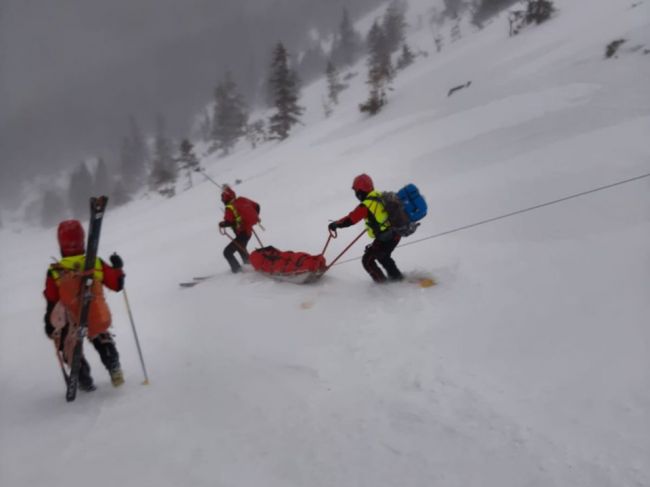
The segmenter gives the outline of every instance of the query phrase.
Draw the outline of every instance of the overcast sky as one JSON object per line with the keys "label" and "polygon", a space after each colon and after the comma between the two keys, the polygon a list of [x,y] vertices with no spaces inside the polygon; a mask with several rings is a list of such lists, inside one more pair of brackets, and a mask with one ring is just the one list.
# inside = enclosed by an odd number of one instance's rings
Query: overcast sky
{"label": "overcast sky", "polygon": [[250,72],[265,72],[273,43],[282,40],[290,46],[297,46],[311,26],[323,31],[336,29],[344,4],[354,14],[382,0],[0,0],[0,189],[4,205],[8,196],[15,197],[21,182],[39,175],[55,174],[62,168],[77,164],[87,155],[102,155],[111,163],[116,156],[128,116],[134,114],[146,130],[152,127],[155,112],[163,112],[175,136],[187,133],[191,118],[209,99],[217,79],[229,67],[241,83],[253,84],[258,80],[244,79]]}

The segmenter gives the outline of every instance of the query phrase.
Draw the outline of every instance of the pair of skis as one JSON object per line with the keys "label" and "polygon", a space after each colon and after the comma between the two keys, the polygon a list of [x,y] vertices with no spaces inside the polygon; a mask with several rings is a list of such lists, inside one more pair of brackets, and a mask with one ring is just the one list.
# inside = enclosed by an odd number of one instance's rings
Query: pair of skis
{"label": "pair of skis", "polygon": [[80,291],[81,301],[81,307],[78,327],[76,331],[76,341],[70,366],[70,372],[66,378],[66,399],[69,403],[76,398],[79,382],[79,377],[84,339],[87,335],[89,310],[92,299],[92,287],[102,222],[108,200],[106,196],[90,198],[90,219],[88,237],[83,273]]}

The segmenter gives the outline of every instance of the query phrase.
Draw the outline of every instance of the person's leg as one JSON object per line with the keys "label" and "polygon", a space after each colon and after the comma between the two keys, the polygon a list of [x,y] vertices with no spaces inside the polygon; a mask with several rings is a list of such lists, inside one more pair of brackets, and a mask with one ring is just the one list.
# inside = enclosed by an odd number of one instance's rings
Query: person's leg
{"label": "person's leg", "polygon": [[234,256],[234,254],[238,249],[237,244],[235,239],[229,243],[224,249],[223,254],[225,258],[230,266],[233,273],[237,273],[241,270],[241,266],[237,260]]}
{"label": "person's leg", "polygon": [[249,264],[249,255],[247,249],[247,245],[251,237],[250,235],[242,234],[237,234],[235,241],[238,243],[236,249],[238,253],[239,253],[244,264]]}
{"label": "person's leg", "polygon": [[366,247],[362,259],[362,264],[364,268],[375,282],[381,283],[386,281],[386,277],[377,264],[376,261],[378,257],[378,253],[381,251],[380,242],[376,239]]}
{"label": "person's leg", "polygon": [[392,253],[402,238],[397,234],[392,240],[385,242],[381,242],[380,249],[377,253],[377,259],[386,271],[390,280],[395,281],[399,281],[403,279],[403,275],[397,267],[395,262],[392,257]]}
{"label": "person's leg", "polygon": [[124,383],[124,379],[120,364],[118,352],[113,338],[110,333],[106,332],[98,335],[91,340],[100,357],[101,360],[110,375],[112,384],[116,387]]}

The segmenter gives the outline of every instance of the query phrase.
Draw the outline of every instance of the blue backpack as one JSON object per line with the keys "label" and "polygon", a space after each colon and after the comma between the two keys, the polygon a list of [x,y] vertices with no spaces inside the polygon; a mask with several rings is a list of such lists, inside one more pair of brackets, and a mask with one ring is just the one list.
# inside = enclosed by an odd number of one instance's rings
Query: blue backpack
{"label": "blue backpack", "polygon": [[416,222],[422,219],[427,213],[427,204],[424,198],[420,193],[418,189],[414,184],[410,183],[399,190],[397,194],[402,201],[404,209],[411,222]]}
{"label": "blue backpack", "polygon": [[394,232],[403,237],[409,236],[414,233],[419,225],[418,221],[422,219],[427,213],[427,204],[417,188],[414,184],[408,184],[396,193],[394,192],[383,192],[380,197],[368,198],[381,202],[387,212],[390,225],[390,229],[381,234],[378,230],[375,232],[379,240],[391,239]]}

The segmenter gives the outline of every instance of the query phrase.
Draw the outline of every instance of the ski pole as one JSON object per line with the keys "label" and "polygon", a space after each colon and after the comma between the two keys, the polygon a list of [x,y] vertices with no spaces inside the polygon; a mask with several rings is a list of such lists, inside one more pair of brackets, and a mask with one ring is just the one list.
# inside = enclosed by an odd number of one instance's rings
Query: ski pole
{"label": "ski pole", "polygon": [[343,250],[327,267],[326,267],[324,272],[323,273],[328,271],[339,259],[339,258],[351,248],[353,244],[357,242],[363,235],[366,231],[365,229]]}
{"label": "ski pole", "polygon": [[144,378],[143,385],[148,385],[149,381],[140,345],[133,318],[128,298],[125,287],[122,291],[123,293],[125,302],[136,344],[143,372]]}
{"label": "ski pole", "polygon": [[260,246],[260,248],[264,247],[264,246],[261,241],[254,229],[252,229],[254,235],[258,242]]}

